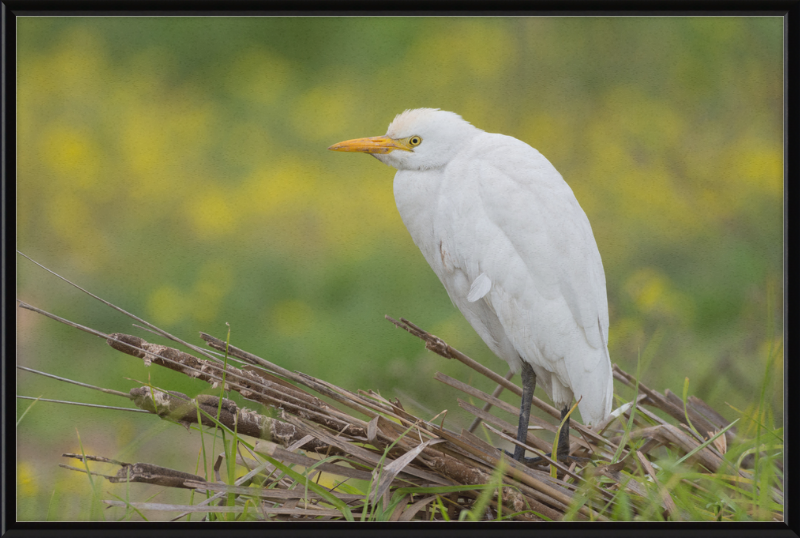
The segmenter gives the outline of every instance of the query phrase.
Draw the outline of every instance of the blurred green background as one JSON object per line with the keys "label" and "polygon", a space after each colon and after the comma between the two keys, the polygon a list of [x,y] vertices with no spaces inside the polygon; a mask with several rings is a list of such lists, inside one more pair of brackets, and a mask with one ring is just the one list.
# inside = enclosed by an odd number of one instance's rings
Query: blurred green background
{"label": "blurred green background", "polygon": [[[507,366],[491,354],[452,304],[400,221],[392,196],[393,170],[366,156],[331,153],[326,148],[339,140],[383,134],[394,115],[408,108],[433,107],[455,111],[483,130],[515,136],[541,151],[564,176],[590,219],[606,270],[611,322],[611,360],[632,373],[645,347],[651,359],[642,380],[654,389],[682,393],[683,384],[730,419],[757,403],[766,370],[773,366],[767,393],[776,421],[782,419],[783,25],[782,18],[129,18],[18,18],[18,249],[97,294],[194,343],[200,330],[224,337],[230,323],[231,343],[290,369],[299,370],[351,390],[372,389],[403,402],[410,411],[428,417],[448,408],[447,425],[457,429],[471,422],[454,401],[462,395],[432,380],[438,370],[491,392],[493,385],[464,367],[425,351],[421,342],[383,319],[404,316],[503,375]],[[113,517],[89,512],[87,479],[57,467],[62,452],[85,452],[131,461],[145,461],[195,472],[200,436],[147,416],[37,403],[21,421],[18,434],[18,518],[29,520]],[[194,395],[209,387],[111,350],[101,340],[19,309],[17,361],[25,366],[127,392],[138,380]],[[17,257],[19,299],[102,331],[134,333],[157,343],[159,338],[131,326],[131,321]],[[18,394],[125,406],[127,401],[20,372]],[[153,500],[186,502],[187,492],[169,492]],[[139,501],[157,491],[135,484],[130,491]],[[105,491],[124,496],[124,487],[101,484]],[[619,395],[630,398],[632,392],[617,384]],[[30,404],[19,400],[19,417]]]}

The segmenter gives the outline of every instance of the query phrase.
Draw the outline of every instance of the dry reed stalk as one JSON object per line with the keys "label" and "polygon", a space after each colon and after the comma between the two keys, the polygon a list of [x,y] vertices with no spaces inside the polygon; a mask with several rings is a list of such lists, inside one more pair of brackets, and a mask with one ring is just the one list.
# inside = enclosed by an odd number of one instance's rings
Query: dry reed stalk
{"label": "dry reed stalk", "polygon": [[[529,432],[525,448],[540,455],[558,471],[553,477],[546,468],[530,468],[509,459],[498,449],[471,433],[481,422],[499,438],[515,443],[518,409],[497,398],[503,389],[521,395],[521,389],[510,381],[511,375],[500,376],[407,320],[388,320],[424,341],[426,348],[448,359],[455,359],[496,384],[492,395],[438,372],[434,379],[485,404],[481,408],[457,398],[458,405],[474,416],[471,427],[457,432],[413,415],[397,400],[391,401],[372,391],[353,392],[300,372],[293,372],[202,332],[200,337],[214,349],[245,363],[240,367],[203,352],[204,358],[134,336],[117,333],[106,335],[20,302],[20,306],[106,339],[111,348],[150,364],[167,368],[225,390],[232,390],[272,411],[268,415],[239,407],[229,399],[202,394],[194,397],[150,386],[135,387],[126,395],[139,409],[188,427],[220,427],[257,440],[252,449],[247,459],[237,451],[236,462],[250,469],[231,485],[220,481],[221,456],[215,464],[216,481],[146,463],[124,463],[97,456],[64,455],[81,461],[121,465],[116,476],[64,465],[68,469],[90,473],[113,482],[143,482],[163,487],[188,488],[213,495],[198,504],[184,506],[153,503],[129,503],[136,509],[182,511],[181,517],[194,512],[243,513],[246,502],[258,506],[249,513],[257,519],[312,520],[342,519],[346,505],[350,511],[389,509],[388,500],[395,491],[410,487],[464,486],[465,490],[440,495],[451,519],[472,508],[481,496],[480,486],[494,482],[496,469],[502,462],[501,489],[493,491],[487,506],[522,521],[559,520],[568,512],[580,490],[595,494],[576,511],[579,519],[606,520],[614,503],[614,489],[623,488],[642,505],[649,491],[629,475],[649,477],[657,489],[664,515],[672,520],[682,518],[668,490],[658,480],[648,456],[663,445],[680,454],[694,453],[687,460],[702,472],[714,473],[731,464],[723,460],[727,445],[738,440],[732,428],[714,443],[698,447],[730,423],[694,395],[685,402],[669,391],[663,395],[638,382],[639,394],[595,430],[574,422],[569,451],[576,456],[610,463],[617,454],[615,463],[564,465],[545,456],[551,445]],[[371,495],[358,495],[316,486],[279,471],[278,465],[298,466],[344,479],[370,481]],[[393,522],[443,517],[430,509],[437,496],[409,490],[384,517]],[[628,423],[635,402],[634,430],[619,434],[607,429],[617,421]],[[630,387],[638,386],[634,377],[614,365],[614,377]],[[557,425],[532,415],[531,426],[554,434]],[[546,402],[534,397],[534,405],[557,420],[561,414]],[[651,406],[667,414],[677,425],[658,417],[643,406]],[[492,409],[510,414],[513,423],[494,415]],[[743,468],[734,470],[743,479],[752,478]],[[782,492],[776,489],[772,498],[782,502]],[[631,454],[632,441],[644,440]],[[159,329],[158,334],[180,342]],[[224,504],[229,497],[235,498],[233,505]],[[117,506],[120,501],[104,501]]]}

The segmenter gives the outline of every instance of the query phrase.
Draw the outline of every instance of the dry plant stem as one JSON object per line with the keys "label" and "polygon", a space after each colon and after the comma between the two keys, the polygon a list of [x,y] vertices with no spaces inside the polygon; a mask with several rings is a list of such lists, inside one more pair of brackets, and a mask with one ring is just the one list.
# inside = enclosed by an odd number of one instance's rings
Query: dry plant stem
{"label": "dry plant stem", "polygon": [[[686,410],[692,425],[703,435],[707,438],[713,435],[718,428],[693,408],[691,401],[687,401]],[[678,408],[683,413],[683,400],[666,388],[665,393],[666,398],[673,406]],[[732,439],[735,439],[735,435],[731,434]],[[685,417],[678,420],[685,421]]]}
{"label": "dry plant stem", "polygon": [[[460,390],[477,398],[490,403],[516,417],[519,417],[519,409],[512,406],[498,399],[491,397],[479,390],[443,374],[437,372],[435,379]],[[499,418],[458,399],[459,406],[476,416],[487,422],[502,428],[504,432],[516,436],[518,428]],[[594,452],[609,458],[612,454],[603,448],[593,445],[581,438],[570,436],[571,444],[570,452],[577,446],[585,449],[588,453]],[[546,443],[529,432],[527,438],[527,444],[543,451],[549,451],[551,447]],[[528,420],[540,428],[555,433],[557,427],[542,420],[532,415]],[[610,443],[604,439],[606,445]],[[580,431],[577,427],[573,429]],[[611,448],[615,450],[616,446]]]}
{"label": "dry plant stem", "polygon": [[[128,506],[142,510],[163,511],[184,511],[198,513],[210,512],[221,513],[240,513],[244,511],[244,506],[225,506],[185,505],[139,502],[134,502],[103,500],[104,503],[113,506],[117,506],[124,507]],[[338,516],[342,515],[336,510],[324,509],[302,509],[298,508],[290,509],[270,507],[264,507],[263,509],[266,513],[287,515],[306,516],[315,517],[323,515],[332,516]]]}
{"label": "dry plant stem", "polygon": [[[109,335],[91,328],[76,323],[48,312],[32,306],[18,299],[18,301],[20,307],[40,314],[44,316],[64,324],[102,338],[109,343],[115,343],[117,348],[125,353],[132,354],[132,350],[138,352],[132,344],[117,339],[115,335]],[[148,358],[157,358],[162,360],[165,366],[169,365],[173,365],[172,369],[180,371],[195,378],[202,372],[188,365],[181,365],[169,358],[157,354],[157,352],[148,353]],[[50,375],[52,377],[64,381],[73,382],[69,380]],[[235,374],[230,372],[229,377],[234,378]],[[81,384],[85,386],[92,388],[92,386]],[[110,389],[97,389],[106,391]],[[221,382],[221,377],[216,382]],[[35,372],[34,370],[27,369],[30,371]],[[174,349],[170,348],[163,347],[166,349]]]}
{"label": "dry plant stem", "polygon": [[385,318],[394,324],[426,342],[426,348],[440,355],[445,358],[452,359],[454,358],[481,374],[509,390],[518,396],[522,396],[522,391],[519,387],[457,350],[451,347],[438,337],[423,330],[404,318],[399,322],[387,315]]}
{"label": "dry plant stem", "polygon": [[569,470],[566,466],[550,457],[542,451],[530,447],[521,443],[514,437],[496,429],[489,425],[487,425],[488,428],[501,438],[513,444],[518,445],[535,453],[543,461],[542,465],[546,465],[548,464],[554,466],[565,475],[570,476],[579,481],[583,480],[583,478]]}
{"label": "dry plant stem", "polygon": [[[101,457],[69,453],[64,453],[63,457],[75,458],[81,461],[93,461],[105,463],[111,463],[122,466],[115,476],[110,476],[92,472],[91,474],[104,477],[113,483],[122,483],[127,482],[152,484],[164,487],[183,488],[188,488],[183,481],[190,480],[206,483],[202,477],[147,463],[125,463]],[[85,469],[76,468],[60,464],[59,466],[85,473]]]}
{"label": "dry plant stem", "polygon": [[33,373],[60,381],[95,390],[108,394],[127,398],[130,396],[123,392],[96,386],[80,382],[66,378],[43,372],[17,364],[16,367],[21,370]]}
{"label": "dry plant stem", "polygon": [[[130,394],[133,401],[139,408],[185,425],[196,424],[198,420],[198,407],[203,425],[213,427],[216,420],[228,428],[241,434],[278,443],[285,447],[303,437],[294,426],[259,414],[253,411],[239,408],[234,401],[222,398],[222,406],[219,398],[211,395],[198,395],[194,400],[183,394],[172,391],[163,391],[146,386],[137,388],[131,389]],[[324,452],[330,450],[330,446],[311,440],[303,445],[303,449],[315,452]]]}
{"label": "dry plant stem", "polygon": [[205,333],[200,332],[201,339],[206,341],[209,346],[220,351],[227,351],[229,355],[262,367],[271,372],[306,386],[332,399],[366,415],[371,418],[375,416],[374,412],[344,397],[337,392],[332,390],[322,383],[310,376],[297,372],[292,372],[270,362],[262,358],[233,346],[228,345],[223,341]]}
{"label": "dry plant stem", "polygon": [[[107,340],[113,348],[219,386],[225,375],[225,389],[239,390],[244,397],[278,408],[277,419],[237,407],[233,401],[203,394],[191,399],[185,395],[148,386],[131,389],[130,394],[74,383],[131,399],[143,410],[183,424],[215,425],[217,421],[227,428],[258,439],[255,451],[286,464],[315,469],[308,477],[322,473],[373,481],[373,500],[331,489],[331,493],[357,511],[375,504],[384,506],[393,489],[404,486],[479,485],[491,483],[494,469],[502,459],[506,467],[500,494],[489,501],[489,508],[496,510],[501,501],[504,514],[531,509],[552,520],[562,520],[583,480],[595,494],[578,511],[578,518],[605,521],[614,504],[613,489],[626,487],[634,514],[646,509],[654,491],[641,480],[642,472],[653,479],[664,516],[673,519],[682,517],[664,484],[658,481],[646,453],[662,445],[686,454],[705,442],[684,424],[687,414],[693,426],[705,436],[730,424],[698,398],[690,397],[685,404],[668,390],[662,396],[639,382],[638,406],[629,440],[646,440],[633,454],[621,450],[622,459],[613,465],[590,467],[555,465],[569,477],[567,482],[505,458],[499,450],[464,429],[457,433],[443,428],[443,415],[425,421],[408,412],[398,400],[387,399],[372,391],[352,392],[304,374],[290,371],[205,334],[209,346],[249,364],[243,367],[223,366],[165,346],[159,346],[129,335],[108,334],[62,319],[19,301],[20,306]],[[231,485],[205,482],[201,477],[145,463],[130,464],[93,456],[84,459],[123,466],[116,476],[90,473],[114,482],[142,482],[164,487],[191,488],[216,493],[196,506],[137,503],[138,508],[192,512],[242,512],[244,499],[257,502],[247,517],[274,520],[343,518],[341,512],[321,506],[325,496],[311,491],[241,444],[236,452],[236,462],[250,470]],[[491,395],[439,373],[435,379],[484,402],[483,410],[458,399],[459,406],[474,415],[473,426],[483,422],[514,444],[515,426],[488,413],[493,406],[518,418],[519,410],[497,398],[503,388],[522,394],[518,386],[484,367],[409,321],[388,320],[425,341],[427,348],[447,358],[454,358],[498,384]],[[570,449],[581,455],[610,459],[618,447],[600,428],[589,429],[574,423]],[[736,474],[752,480],[752,475],[739,468],[727,474],[724,443],[698,450],[685,464],[720,473],[741,490],[753,486],[736,480]],[[399,521],[428,517],[434,496],[411,495],[387,517]],[[443,499],[452,517],[473,505],[482,490],[468,490]],[[547,451],[551,446],[530,433],[525,442],[535,450]],[[660,409],[679,422],[676,427],[644,408],[648,404]],[[301,388],[306,387],[349,408],[341,411]],[[635,379],[614,365],[615,378],[635,387]],[[533,403],[557,419],[561,413],[535,397]],[[533,416],[529,422],[552,433],[556,426]],[[619,409],[620,422],[627,423],[632,407]],[[238,496],[234,507],[227,507],[226,493]],[[782,503],[782,493],[771,487],[774,501]],[[213,470],[218,477],[224,458],[219,457]],[[611,481],[586,480],[593,472]],[[518,520],[537,520],[528,514],[516,514]],[[365,416],[367,421],[349,414],[351,409]],[[307,451],[306,455],[292,452],[299,447]],[[63,465],[70,469],[86,473],[84,469]],[[720,439],[734,440],[732,432]],[[254,459],[244,461],[244,450]],[[704,488],[684,480],[699,491]]]}
{"label": "dry plant stem", "polygon": [[[305,491],[305,488],[291,489],[278,489],[274,488],[264,489],[258,489],[250,487],[232,486],[225,484],[210,483],[203,481],[187,480],[183,483],[185,487],[196,489],[200,492],[216,492],[233,493],[248,496],[255,496],[270,500],[307,499],[319,500],[325,498],[312,490]],[[363,495],[348,494],[342,493],[334,493],[338,498],[344,501],[352,501],[363,500]]]}
{"label": "dry plant stem", "polygon": [[[358,428],[338,419],[324,415],[318,411],[325,411],[329,406],[317,398],[265,379],[250,371],[244,371],[229,365],[226,370],[214,363],[200,359],[176,349],[148,343],[139,337],[116,333],[107,341],[111,347],[125,353],[188,375],[213,384],[217,384],[225,373],[227,389],[233,388],[244,397],[269,406],[277,406],[291,409],[300,415],[338,431],[348,428],[356,435]],[[228,382],[229,378],[239,379],[236,383]]]}
{"label": "dry plant stem", "polygon": [[[520,397],[522,396],[522,389],[454,348],[450,346],[440,338],[425,331],[403,317],[400,322],[388,316],[384,317],[397,326],[425,341],[427,349],[436,353],[445,358],[458,360],[472,369],[504,387]],[[590,438],[597,443],[606,443],[605,439],[592,430],[572,420],[571,428]],[[535,396],[531,399],[533,404],[553,417],[560,420],[560,411]]]}
{"label": "dry plant stem", "polygon": [[[556,488],[563,488],[570,491],[576,488],[576,486],[557,479],[553,479],[549,474],[537,470],[531,469],[519,463],[512,460],[505,460],[519,470],[527,474],[532,478],[536,478]],[[572,474],[572,472],[564,467],[559,463],[552,460],[543,454],[539,454],[548,461],[556,465],[563,471]],[[500,451],[490,446],[485,452],[494,455],[499,459],[500,455]],[[613,497],[610,493],[600,488],[593,488],[608,499]],[[508,429],[512,434],[516,434],[512,425],[508,424]],[[518,442],[512,436],[508,436],[510,442]],[[471,442],[462,435],[460,441]],[[573,477],[583,480],[583,478],[573,474]],[[488,428],[497,432],[487,424]],[[467,435],[474,437],[467,432]],[[482,448],[477,449],[482,451]]]}
{"label": "dry plant stem", "polygon": [[465,429],[462,429],[460,433],[460,438],[480,451],[484,453],[488,453],[499,457],[500,449],[492,445]]}
{"label": "dry plant stem", "polygon": [[[246,474],[240,477],[235,481],[235,485],[239,486],[245,483],[250,483],[250,480],[266,468],[273,468],[268,462],[264,462],[252,469]],[[211,504],[222,497],[225,493],[216,493],[210,497],[199,502],[197,505],[202,506]],[[172,521],[176,521],[190,514],[189,512],[185,512],[170,520]],[[237,463],[245,467],[249,467],[250,466],[238,460],[240,456],[237,456]]]}
{"label": "dry plant stem", "polygon": [[[731,423],[723,417],[702,400],[695,396],[691,395],[686,399],[690,405],[714,424],[717,430],[723,429]],[[731,437],[736,438],[737,427],[735,426],[726,431],[726,437]]]}
{"label": "dry plant stem", "polygon": [[[615,464],[601,467],[598,467],[595,471],[596,473],[611,479],[616,483],[616,487],[621,489],[623,487],[629,491],[636,498],[647,498],[647,490],[635,480],[619,472],[625,466],[624,462],[619,462]],[[666,510],[666,505],[661,501],[661,506],[662,510]]]}
{"label": "dry plant stem", "polygon": [[[487,413],[463,400],[459,398],[457,402],[460,407],[470,413],[481,418],[487,424],[492,424],[499,428],[506,433],[514,434],[517,428],[512,424],[489,413]],[[540,450],[545,451],[549,450],[552,446],[535,436],[529,433],[527,439],[527,444]]]}
{"label": "dry plant stem", "polygon": [[[468,485],[482,485],[491,483],[492,474],[475,467],[466,465],[453,458],[434,456],[425,460],[426,464],[432,469],[448,477],[461,484]],[[503,504],[514,512],[531,509],[553,520],[560,520],[563,515],[533,498],[524,496],[512,488],[504,486],[502,490]]]}
{"label": "dry plant stem", "polygon": [[181,344],[203,355],[212,360],[221,362],[218,358],[214,357],[201,348],[188,343],[150,323],[134,315],[106,300],[92,293],[57,273],[37,262],[17,249],[17,253],[24,257],[41,268],[95,299],[115,310],[141,323],[163,337]]}
{"label": "dry plant stem", "polygon": [[[686,419],[684,413],[682,400],[667,390],[667,396],[662,395],[648,387],[639,380],[639,389],[641,393],[647,394],[648,398],[645,402],[663,411],[682,424]],[[701,406],[696,404],[703,401],[696,397],[690,397],[688,401],[687,410],[694,426],[707,435],[713,435],[714,431],[725,427],[730,423],[713,411],[714,418],[720,422],[724,423],[721,427],[712,423],[701,414],[695,407],[711,409],[703,402]],[[613,367],[614,377],[633,389],[637,385],[634,377],[620,369],[615,363]],[[732,428],[724,434],[728,443],[735,442],[736,436]]]}
{"label": "dry plant stem", "polygon": [[[655,439],[664,444],[680,447],[685,453],[689,453],[701,444],[672,424],[664,424],[631,432],[631,437],[636,438]],[[716,472],[723,463],[723,459],[713,453],[709,446],[693,454],[690,460],[695,461],[707,469],[712,472]]]}
{"label": "dry plant stem", "polygon": [[[282,449],[274,444],[270,445],[266,443],[260,442],[256,444],[256,452],[268,455],[284,463],[290,463],[307,467],[314,466],[315,469],[332,474],[344,477],[365,480],[369,480],[373,477],[369,472],[342,466],[327,462],[321,463],[317,460]],[[340,454],[344,453],[340,449],[333,447],[332,453]],[[313,439],[314,444],[322,444],[319,440]],[[320,455],[324,454],[324,451],[319,451]]]}
{"label": "dry plant stem", "polygon": [[656,472],[648,460],[641,452],[637,451],[636,455],[639,461],[642,465],[646,473],[651,477],[659,492],[662,498],[662,501],[666,507],[666,518],[670,518],[675,519],[679,514],[676,506],[671,496],[664,486],[658,481]]}
{"label": "dry plant stem", "polygon": [[[632,435],[658,441],[659,444],[676,445],[680,447],[687,453],[702,443],[695,441],[696,436],[691,431],[691,436],[678,428],[666,422],[642,407],[638,410],[660,424],[659,426],[645,428],[639,432],[633,432]],[[648,396],[645,402],[665,412],[677,420],[685,427],[683,409],[673,402],[639,382],[640,391]],[[726,461],[713,445],[708,445],[701,451],[692,456],[692,460],[700,463],[714,473]],[[622,370],[615,363],[614,368],[614,377],[632,388],[636,386],[635,378]],[[710,409],[702,400],[693,396],[688,399],[694,404],[700,403],[699,408]],[[739,475],[749,479],[751,475],[742,469],[736,469]],[[723,427],[730,423],[713,411],[716,416],[715,420],[725,423]],[[725,434],[727,440],[736,440],[735,434],[728,438],[729,430]],[[713,435],[713,425],[712,430],[708,435]]]}
{"label": "dry plant stem", "polygon": [[48,312],[33,306],[21,300],[17,299],[19,306],[24,309],[32,311],[59,322],[72,327],[104,339],[108,338],[108,335],[102,332],[71,321]]}
{"label": "dry plant stem", "polygon": [[[467,429],[472,434],[481,422],[480,418],[476,417]],[[498,384],[492,392],[491,396],[495,398],[499,397],[504,389],[503,385]],[[488,412],[492,408],[493,404],[486,402],[482,409],[484,412]],[[507,381],[510,381],[514,374],[512,370],[509,370],[504,377]]]}
{"label": "dry plant stem", "polygon": [[[144,354],[145,356],[149,356],[151,360],[158,362],[161,359],[167,359],[161,361],[162,365],[169,367],[169,365],[180,366],[180,362],[176,363],[173,357],[159,357],[164,351],[165,346],[158,346],[158,349],[155,348]],[[116,343],[118,348],[122,348],[121,351],[127,352],[131,355],[136,353],[130,353],[131,349],[131,341],[124,342],[115,336],[117,335],[113,335],[107,339],[113,344]],[[177,370],[184,371],[188,369],[190,375],[194,374],[193,377],[197,377],[197,373],[202,367],[198,368],[183,364],[189,368],[182,368],[178,367],[172,368]],[[179,357],[186,358],[187,356],[197,361],[197,359],[187,354],[180,355],[182,352],[175,350]],[[302,382],[307,380],[309,376],[304,376],[299,373],[300,378],[298,381]],[[319,382],[311,384],[311,388],[319,390]],[[219,378],[220,374],[216,376],[210,375],[208,381],[213,382],[215,381],[214,377]],[[229,369],[228,374],[230,378],[236,377],[236,372],[231,372]],[[101,333],[94,333],[100,336],[106,336]],[[278,373],[286,373],[279,370]],[[310,378],[311,381],[317,381]],[[308,385],[310,383],[304,383]],[[140,354],[135,355],[139,356]]]}
{"label": "dry plant stem", "polygon": [[[574,473],[572,469],[568,469],[564,465],[557,461],[552,459],[542,452],[534,450],[532,451],[551,465],[555,466],[564,474],[573,478],[578,482],[587,482],[584,478]],[[554,486],[565,488],[571,490],[576,490],[577,486],[558,479],[554,479],[547,474],[542,473],[538,476],[544,481]],[[596,485],[592,485],[592,489],[597,493],[604,497],[608,502],[614,498],[612,494]],[[512,443],[519,443],[513,436],[504,434],[487,425],[487,426],[501,437]],[[576,467],[575,462],[571,466]],[[532,447],[525,447],[530,450]]]}
{"label": "dry plant stem", "polygon": [[[570,501],[571,492],[562,492],[536,478],[528,468],[511,459],[505,459],[504,462],[507,466],[505,470],[507,476],[520,483],[519,486],[525,485],[529,487],[528,491],[531,497],[554,507],[562,512],[566,511]],[[441,432],[442,436],[449,441],[462,447],[468,450],[474,450],[469,444],[444,432]],[[579,511],[583,515],[589,518],[590,510],[587,506],[583,506]],[[498,463],[498,458],[493,458],[487,455],[487,459],[493,460],[492,465],[496,466]],[[594,514],[595,518],[604,519],[601,515]]]}
{"label": "dry plant stem", "polygon": [[[133,342],[127,341],[126,343],[132,343],[139,344],[137,347],[143,348],[143,344],[147,344],[143,341],[139,342],[140,341]],[[164,355],[166,352],[166,350],[162,349],[155,350],[155,349],[152,351],[157,351],[159,355]],[[186,356],[190,357],[195,360],[199,360],[187,354],[184,354],[181,358],[185,360],[188,358]],[[115,335],[116,340],[125,340],[125,338],[120,335]],[[395,407],[394,411],[402,411],[402,410]],[[127,346],[118,346],[120,347],[124,347],[129,350],[130,348]],[[439,462],[443,461],[442,457],[438,458]],[[152,359],[157,362],[159,358],[155,357],[157,358]],[[180,363],[184,361],[179,360],[174,362],[176,362]],[[174,350],[178,353],[183,353],[176,350]],[[414,418],[412,417],[411,417],[406,414],[408,418]],[[431,477],[430,476],[426,477],[426,478],[430,479]],[[195,366],[194,370],[197,370],[196,365]],[[202,371],[202,365],[199,369]],[[419,474],[417,473],[416,473],[412,471],[413,474]],[[243,430],[242,433],[246,433]],[[173,358],[173,361],[175,357],[170,357]],[[277,372],[280,373],[285,373],[283,372]],[[363,454],[361,454],[362,456],[363,458]]]}
{"label": "dry plant stem", "polygon": [[[459,390],[493,405],[498,408],[511,414],[517,418],[519,415],[519,408],[511,406],[505,402],[489,395],[462,382],[445,375],[437,371],[435,379]],[[533,415],[529,420],[539,427],[555,433],[557,427],[539,419]],[[582,439],[574,436],[570,436],[571,443],[576,443],[588,449],[588,444]],[[475,414],[479,417],[486,417],[487,413]],[[534,438],[529,432],[528,437]],[[514,435],[516,435],[516,426],[514,429]]]}
{"label": "dry plant stem", "polygon": [[87,407],[110,410],[127,412],[142,413],[146,413],[146,411],[130,408],[92,404],[81,402],[77,402],[61,400],[49,399],[38,397],[33,397],[17,395],[15,398],[20,399],[32,400],[40,402],[46,402],[83,407]]}
{"label": "dry plant stem", "polygon": [[[286,421],[298,427],[298,428],[304,434],[312,435],[324,443],[334,446],[358,460],[360,460],[372,466],[376,466],[380,463],[381,457],[363,448],[342,440],[319,428],[312,428],[300,419],[287,414]],[[409,466],[404,472],[405,474],[418,477],[433,483],[444,485],[453,485],[451,482],[429,472]],[[384,461],[385,465],[392,461]]]}
{"label": "dry plant stem", "polygon": [[[113,335],[109,335],[91,328],[76,323],[48,312],[32,306],[18,299],[18,302],[20,307],[40,314],[44,316],[64,324],[102,338],[108,342],[115,342],[119,346],[120,350],[129,354],[131,349],[135,350],[135,346],[126,342],[119,340]],[[188,365],[180,365],[168,357],[159,355],[155,352],[150,352],[147,357],[151,355],[164,361],[165,365],[172,364],[175,370],[181,371],[186,374],[195,377],[202,372]],[[236,377],[236,373],[228,373],[228,384],[231,384],[232,380]],[[216,381],[221,382],[223,378],[219,377]],[[60,380],[57,376],[50,376]]]}

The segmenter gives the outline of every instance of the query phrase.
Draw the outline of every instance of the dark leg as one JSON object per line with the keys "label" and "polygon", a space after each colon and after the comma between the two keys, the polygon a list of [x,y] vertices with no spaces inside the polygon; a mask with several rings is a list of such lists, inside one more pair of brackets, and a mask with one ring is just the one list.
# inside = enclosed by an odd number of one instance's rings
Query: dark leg
{"label": "dark leg", "polygon": [[[531,366],[527,362],[523,361],[521,373],[523,388],[523,392],[521,401],[517,440],[525,444],[526,442],[532,399],[536,384],[536,376]],[[523,447],[517,445],[514,452],[513,459],[517,461],[522,461],[525,451]]]}
{"label": "dark leg", "polygon": [[[557,455],[553,457],[552,452],[546,455],[558,461],[562,461],[570,460],[580,462],[588,461],[584,458],[580,458],[569,455],[569,439],[570,419],[565,419],[570,408],[568,404],[561,411],[561,421],[563,425],[559,434],[558,441]],[[525,464],[544,464],[544,460],[538,456],[534,458],[526,458]]]}
{"label": "dark leg", "polygon": [[[561,429],[558,439],[558,447],[555,459],[562,462],[567,461],[574,461],[580,463],[584,463],[590,460],[569,455],[569,432],[570,420],[565,418],[569,410],[569,404],[561,412],[561,420],[564,424]],[[524,457],[518,460],[517,455],[525,451],[517,445],[514,456],[515,460],[520,461],[527,465],[546,465],[546,461],[540,457],[534,457],[530,458]],[[528,412],[525,417],[526,425],[529,418],[530,406],[528,406]],[[518,432],[518,440],[524,442],[525,436],[520,438]],[[547,454],[548,457],[553,457],[552,452]],[[524,385],[523,385],[523,398],[525,394]],[[522,422],[522,412],[520,420]],[[512,454],[505,452],[510,456]]]}
{"label": "dark leg", "polygon": [[[536,386],[536,376],[532,368],[528,363],[523,361],[521,374],[523,389],[518,427],[517,440],[522,443],[526,443],[533,394]],[[561,411],[561,420],[564,424],[558,438],[558,447],[555,459],[560,461],[571,460],[580,462],[589,461],[584,458],[580,458],[569,455],[569,439],[570,419],[565,420],[571,406],[567,405]],[[527,465],[538,464],[546,464],[542,457],[524,458],[524,448],[516,445],[513,456],[510,452],[504,451],[515,460]],[[546,455],[553,458],[552,452]]]}

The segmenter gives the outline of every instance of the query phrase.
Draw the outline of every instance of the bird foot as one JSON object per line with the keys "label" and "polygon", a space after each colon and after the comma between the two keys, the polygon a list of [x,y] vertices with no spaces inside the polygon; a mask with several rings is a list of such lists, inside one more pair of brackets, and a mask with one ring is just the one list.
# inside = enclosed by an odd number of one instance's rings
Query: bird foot
{"label": "bird foot", "polygon": [[[556,460],[561,463],[569,463],[573,462],[578,463],[587,463],[592,461],[588,458],[573,456],[566,453],[558,453]],[[519,461],[527,466],[542,466],[549,465],[548,461],[541,457],[523,457]],[[514,454],[504,449],[505,454],[514,460]],[[552,458],[551,453],[546,453],[548,457]]]}

